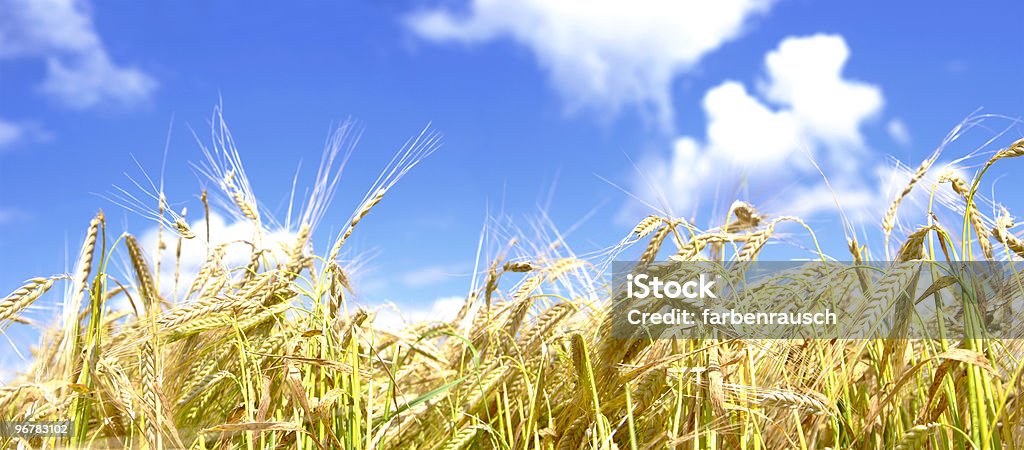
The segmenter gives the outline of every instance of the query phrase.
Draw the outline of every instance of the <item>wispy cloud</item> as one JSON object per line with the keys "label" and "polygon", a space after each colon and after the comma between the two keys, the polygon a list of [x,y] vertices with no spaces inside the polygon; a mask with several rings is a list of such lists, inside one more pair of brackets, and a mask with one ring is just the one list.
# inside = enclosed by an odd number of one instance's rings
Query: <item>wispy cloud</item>
{"label": "wispy cloud", "polygon": [[0,118],[0,152],[16,144],[31,141],[47,141],[52,138],[51,134],[35,122],[19,122],[11,121]]}
{"label": "wispy cloud", "polygon": [[677,75],[692,70],[704,57],[741,33],[749,18],[769,10],[772,0],[724,0],[709,2],[680,2],[673,0],[643,0],[634,2],[578,0],[549,1],[539,0],[473,0],[466,15],[441,9],[419,11],[407,17],[407,23],[416,34],[429,40],[477,43],[502,38],[509,38],[531,49],[541,67],[547,71],[551,82],[566,100],[570,110],[591,109],[606,117],[626,106],[640,107],[642,111],[653,112],[666,129],[670,129],[672,118],[671,83]]}
{"label": "wispy cloud", "polygon": [[25,132],[24,127],[14,123],[0,119],[0,151],[5,147],[21,140]]}
{"label": "wispy cloud", "polygon": [[17,209],[11,208],[0,207],[0,225],[4,225],[27,217],[27,214],[22,211]]}
{"label": "wispy cloud", "polygon": [[151,76],[136,68],[119,65],[112,60],[93,24],[90,5],[85,0],[0,0],[0,60],[35,59],[45,62],[46,75],[39,87],[40,91],[68,107],[76,109],[84,109],[107,103],[131,106],[147,100],[157,87],[157,83]]}
{"label": "wispy cloud", "polygon": [[899,118],[893,118],[887,124],[886,129],[891,138],[898,143],[905,146],[911,144],[911,135],[904,121]]}
{"label": "wispy cloud", "polygon": [[400,278],[402,283],[410,287],[420,287],[437,284],[458,276],[457,272],[458,268],[453,266],[435,265],[419,268],[402,274]]}

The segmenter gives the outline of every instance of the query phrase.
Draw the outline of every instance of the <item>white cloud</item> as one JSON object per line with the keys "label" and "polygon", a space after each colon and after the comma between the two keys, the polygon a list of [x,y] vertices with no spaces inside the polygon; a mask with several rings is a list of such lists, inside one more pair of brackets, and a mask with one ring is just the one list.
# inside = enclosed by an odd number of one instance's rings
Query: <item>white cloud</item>
{"label": "white cloud", "polygon": [[120,68],[113,64],[105,53],[93,52],[67,61],[54,57],[47,58],[48,76],[41,87],[43,92],[60,100],[69,107],[83,109],[108,101],[123,105],[133,105],[146,99],[155,87],[155,82],[147,75],[135,69]]}
{"label": "white cloud", "polygon": [[877,87],[864,83],[843,78],[842,71],[850,55],[850,51],[844,39],[838,35],[819,34],[807,37],[784,39],[778,48],[767,55],[765,63],[769,80],[761,86],[766,99],[779,103],[795,116],[804,135],[823,144],[835,146],[861,145],[863,141],[860,131],[860,124],[880,111],[883,103],[882,94]]}
{"label": "white cloud", "polygon": [[[649,161],[644,167],[650,180],[670,180],[668,184],[656,181],[638,185],[649,201],[660,190],[661,203],[684,215],[690,212],[703,197],[739,187],[765,197],[746,200],[771,202],[776,212],[798,212],[807,214],[834,207],[833,191],[845,210],[869,206],[877,188],[860,180],[861,162],[858,157],[864,150],[863,124],[881,111],[884,97],[876,86],[844,78],[841,73],[850,53],[842,36],[818,34],[812,36],[787,38],[765,57],[766,77],[757,84],[756,95],[739,82],[727,81],[709,90],[704,96],[703,107],[708,119],[704,140],[691,136],[680,136],[668,161]],[[831,183],[832,189],[822,183],[814,163],[823,168]]]}
{"label": "white cloud", "polygon": [[426,10],[411,15],[406,20],[412,30],[420,36],[434,41],[455,41],[474,43],[507,37],[531,49],[541,67],[547,71],[551,82],[567,101],[570,109],[591,108],[600,113],[614,112],[625,106],[640,106],[644,111],[653,110],[663,125],[669,128],[672,119],[671,84],[676,75],[692,70],[701,59],[741,33],[747,20],[770,9],[773,0],[722,0],[713,2],[662,0],[643,0],[632,2],[609,0],[473,0],[468,15],[442,10]]}
{"label": "white cloud", "polygon": [[380,308],[374,320],[374,326],[384,330],[393,331],[398,331],[409,325],[421,322],[434,322],[438,321],[445,322],[453,320],[464,304],[465,298],[460,296],[441,297],[425,308],[418,308],[410,305],[400,308],[390,305]]}
{"label": "white cloud", "polygon": [[108,102],[129,106],[146,100],[155,89],[157,83],[152,77],[136,68],[121,66],[112,61],[94,27],[89,6],[84,0],[0,0],[0,10],[5,11],[0,17],[0,59],[40,59],[46,62],[47,75],[40,87],[41,91],[69,107],[81,109]]}
{"label": "white cloud", "polygon": [[[739,165],[750,167],[780,163],[801,147],[801,142],[805,137],[798,117],[790,110],[774,111],[749,94],[740,83],[728,81],[708,91],[704,98],[703,106],[708,118],[706,147],[695,152],[692,156],[720,155]],[[682,136],[677,145],[700,147],[694,137]]]}
{"label": "white cloud", "polygon": [[906,125],[900,118],[893,118],[887,124],[886,129],[891,138],[898,143],[905,146],[911,144],[911,137]]}

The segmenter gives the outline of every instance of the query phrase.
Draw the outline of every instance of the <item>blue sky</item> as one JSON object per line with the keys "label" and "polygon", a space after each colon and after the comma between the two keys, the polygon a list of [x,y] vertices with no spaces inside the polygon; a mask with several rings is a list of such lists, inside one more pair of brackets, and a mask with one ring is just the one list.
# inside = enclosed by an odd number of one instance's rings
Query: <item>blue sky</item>
{"label": "blue sky", "polygon": [[[404,179],[353,237],[351,251],[373,254],[362,279],[365,302],[386,300],[429,311],[432,300],[465,293],[482,224],[488,216],[509,217],[526,229],[545,209],[555,226],[566,230],[586,218],[569,238],[578,252],[596,251],[619,241],[653,204],[706,226],[738,197],[772,214],[800,213],[824,236],[841,236],[837,213],[810,159],[817,161],[833,182],[848,214],[867,237],[877,236],[878,221],[891,199],[891,157],[913,167],[930,154],[952,127],[976,111],[1001,116],[985,120],[946,150],[945,162],[979,149],[989,152],[1024,135],[1024,127],[1011,120],[1024,114],[1024,36],[1019,31],[1020,3],[836,2],[727,0],[720,2],[554,2],[499,0],[424,2],[287,2],[259,5],[237,2],[113,2],[0,0],[0,290],[13,290],[26,278],[63,272],[96,209],[106,210],[113,235],[126,229],[142,235],[154,225],[98,196],[129,183],[124,173],[140,176],[133,157],[151,174],[159,173],[165,142],[169,142],[165,181],[170,199],[197,212],[201,185],[189,163],[202,159],[189,127],[208,142],[210,113],[220,101],[258,198],[282,217],[296,168],[310,181],[331,126],[351,117],[365,130],[315,242],[321,252],[393,154],[428,123],[444,136],[442,148]],[[1018,177],[1002,176],[996,199],[1018,215],[1023,203],[1011,194],[1022,187]],[[827,250],[841,255],[846,241],[832,238]]]}

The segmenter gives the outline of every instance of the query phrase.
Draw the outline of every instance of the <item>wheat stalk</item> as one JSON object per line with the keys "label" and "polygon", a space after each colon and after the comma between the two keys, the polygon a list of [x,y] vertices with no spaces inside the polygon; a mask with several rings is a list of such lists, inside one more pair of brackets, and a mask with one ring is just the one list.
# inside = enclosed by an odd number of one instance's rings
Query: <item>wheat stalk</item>
{"label": "wheat stalk", "polygon": [[54,281],[63,278],[63,276],[57,276],[48,278],[38,277],[30,279],[27,283],[4,298],[0,302],[0,323],[13,319],[51,288]]}
{"label": "wheat stalk", "polygon": [[975,203],[969,200],[971,195],[966,181],[954,172],[949,172],[940,176],[939,182],[949,182],[954,192],[961,196],[968,205],[966,213],[978,237],[978,243],[985,257],[990,260],[993,258],[993,250],[989,235],[988,227],[984,223],[983,218]]}
{"label": "wheat stalk", "polygon": [[922,162],[908,181],[903,190],[898,193],[891,203],[884,216],[882,222],[886,251],[888,251],[888,246],[889,238],[894,228],[896,222],[898,209],[901,203],[906,196],[910,194],[914,187],[927,173],[939,156],[939,152],[937,150],[932,156]]}

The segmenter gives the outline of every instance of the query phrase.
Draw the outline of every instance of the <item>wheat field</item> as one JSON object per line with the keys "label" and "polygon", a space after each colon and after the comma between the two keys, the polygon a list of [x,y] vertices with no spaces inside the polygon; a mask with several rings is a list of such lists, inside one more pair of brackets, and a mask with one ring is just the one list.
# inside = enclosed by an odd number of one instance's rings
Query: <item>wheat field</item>
{"label": "wheat field", "polygon": [[[90,221],[72,273],[33,278],[0,301],[0,327],[24,326],[18,317],[43,296],[57,296],[64,308],[60,318],[45,330],[27,371],[0,389],[0,417],[4,420],[71,420],[74,432],[68,437],[0,437],[4,448],[47,448],[544,449],[768,449],[871,448],[995,449],[1024,447],[1024,405],[1018,396],[1024,347],[1019,341],[989,338],[892,340],[618,339],[610,334],[611,295],[605,267],[611,256],[581,257],[547,241],[533,246],[509,241],[494,259],[479,262],[479,273],[454,321],[418,323],[398,330],[378,326],[376,309],[356,305],[344,245],[402,177],[438,146],[438,136],[426,132],[409,141],[369,190],[325,252],[316,255],[311,239],[336,188],[336,147],[326,153],[305,211],[293,226],[295,240],[278,249],[264,234],[272,220],[256,200],[226,128],[216,127],[203,169],[219,192],[203,192],[199,220],[220,206],[254,223],[254,235],[239,244],[250,253],[247,265],[225,264],[226,246],[210,246],[206,262],[195,277],[176,281],[172,293],[163,292],[157,260],[132,234],[113,231],[101,211]],[[985,218],[975,199],[987,168],[1024,155],[1024,139],[996,153],[968,179],[949,172],[926,184],[938,153],[921,164],[900,195],[879,206],[885,243],[874,249],[851,238],[844,260],[922,261],[1008,260],[1024,256],[1024,243],[1012,233],[1009,213]],[[679,218],[650,215],[613,248],[616,255],[633,250],[641,262],[680,260],[755,261],[783,222],[814,231],[796,217],[764,217],[753,205],[737,201],[719,226],[704,231]],[[161,223],[159,252],[180,253],[182,241],[212,239],[192,229],[182,213],[170,209],[162,192],[120,196],[130,208]],[[901,233],[895,222],[902,201],[914,189],[953,195],[960,205],[933,205],[957,213],[962,222],[939,223],[933,214]],[[873,282],[853,279],[848,289],[871,291]],[[118,257],[129,261],[129,274],[112,270]]]}

